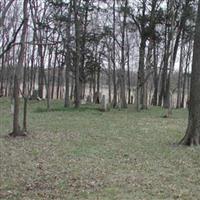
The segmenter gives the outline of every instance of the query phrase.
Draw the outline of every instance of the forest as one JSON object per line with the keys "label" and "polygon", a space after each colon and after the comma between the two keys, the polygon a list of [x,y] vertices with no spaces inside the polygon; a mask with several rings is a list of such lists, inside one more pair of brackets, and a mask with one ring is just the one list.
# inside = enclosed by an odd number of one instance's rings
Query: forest
{"label": "forest", "polygon": [[199,199],[200,191],[200,161],[199,157],[200,135],[200,0],[0,0],[0,199],[8,200],[89,199],[93,200],[164,199]]}

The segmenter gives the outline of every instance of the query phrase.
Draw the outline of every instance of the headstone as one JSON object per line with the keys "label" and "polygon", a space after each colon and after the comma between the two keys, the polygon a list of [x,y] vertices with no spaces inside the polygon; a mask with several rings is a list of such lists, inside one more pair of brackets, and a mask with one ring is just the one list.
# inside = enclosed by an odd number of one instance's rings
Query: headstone
{"label": "headstone", "polygon": [[88,95],[86,101],[86,103],[90,103],[88,104],[92,103],[92,99],[91,95]]}
{"label": "headstone", "polygon": [[109,107],[108,100],[105,95],[103,95],[101,100],[100,109],[101,111],[105,112],[109,110]]}
{"label": "headstone", "polygon": [[131,102],[129,103],[133,104],[133,100],[134,98],[135,97],[131,96]]}
{"label": "headstone", "polygon": [[122,106],[121,100],[119,100],[117,104],[117,109],[120,110],[121,110]]}
{"label": "headstone", "polygon": [[81,99],[81,105],[85,105],[86,103],[85,99]]}
{"label": "headstone", "polygon": [[30,98],[30,100],[36,100],[40,101],[41,99],[40,97],[39,99],[38,90],[34,90]]}
{"label": "headstone", "polygon": [[43,100],[39,97],[37,97],[36,100],[40,101]]}

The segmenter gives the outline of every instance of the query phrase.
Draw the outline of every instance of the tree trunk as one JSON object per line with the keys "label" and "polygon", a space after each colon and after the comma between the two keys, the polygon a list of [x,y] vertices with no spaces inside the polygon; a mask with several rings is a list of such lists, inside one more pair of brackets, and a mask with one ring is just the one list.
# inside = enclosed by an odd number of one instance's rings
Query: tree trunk
{"label": "tree trunk", "polygon": [[126,28],[126,32],[127,46],[127,80],[128,94],[128,104],[131,104],[131,82],[130,78],[131,80],[130,73],[130,45],[129,43],[128,32]]}
{"label": "tree trunk", "polygon": [[157,54],[156,50],[157,50],[156,46],[156,42],[154,40],[153,55],[153,66],[154,70],[153,77],[153,81],[154,89],[152,101],[151,103],[153,106],[157,106],[158,100],[158,81],[159,83],[158,78],[158,66],[157,68],[158,61]]}
{"label": "tree trunk", "polygon": [[173,71],[174,67],[174,56],[173,58],[174,52],[174,42],[175,44],[174,37],[175,33],[174,29],[175,25],[175,1],[173,0],[169,0],[168,3],[168,13],[170,14],[170,18],[168,22],[168,23],[172,24],[171,25],[168,30],[168,43],[166,53],[167,51],[167,56],[170,62],[166,62],[167,66],[169,66],[169,71],[167,76],[165,89],[164,96],[164,108],[166,108],[169,110],[171,110],[171,104],[170,97],[171,93],[170,89],[171,85],[171,75]]}
{"label": "tree trunk", "polygon": [[75,28],[76,45],[76,50],[74,62],[75,70],[75,108],[79,108],[80,106],[80,75],[79,71],[80,67],[80,23],[78,17],[78,12],[77,1],[75,0],[73,0],[74,12]]}
{"label": "tree trunk", "polygon": [[183,74],[183,63],[184,59],[183,55],[184,47],[184,40],[183,42],[184,36],[184,32],[182,36],[181,47],[180,59],[179,66],[179,73],[178,77],[177,92],[177,103],[176,108],[180,108],[181,106],[181,91],[183,83],[181,82],[183,82],[182,78]]}
{"label": "tree trunk", "polygon": [[36,48],[35,41],[36,39],[35,32],[34,30],[33,37],[33,45],[32,49],[31,62],[31,69],[30,74],[31,72],[30,77],[30,92],[32,92],[34,87],[33,84],[34,86],[34,67],[35,53]]}
{"label": "tree trunk", "polygon": [[24,60],[25,49],[25,45],[26,35],[28,28],[28,0],[24,0],[23,5],[23,16],[24,22],[22,30],[21,39],[21,45],[18,59],[18,63],[15,70],[14,83],[14,107],[13,126],[13,130],[11,134],[10,135],[14,137],[19,136],[23,136],[25,135],[21,129],[19,123],[19,112],[20,100],[19,96],[20,88],[20,83],[22,72],[22,68]]}
{"label": "tree trunk", "polygon": [[99,104],[100,102],[100,74],[101,70],[100,61],[100,57],[99,55],[99,60],[97,68],[97,102],[94,102]]}
{"label": "tree trunk", "polygon": [[39,44],[38,47],[38,52],[40,56],[40,64],[38,74],[38,94],[41,99],[43,98],[44,81],[44,61],[43,48],[41,44]]}
{"label": "tree trunk", "polygon": [[126,89],[125,84],[125,40],[126,24],[127,14],[128,0],[125,1],[124,10],[123,23],[122,32],[122,36],[121,53],[121,62],[120,79],[120,93],[121,107],[123,108],[127,108],[126,98],[125,91],[126,93],[125,87]]}
{"label": "tree trunk", "polygon": [[188,125],[186,133],[184,137],[181,141],[180,143],[184,145],[200,145],[200,89],[199,91],[200,85],[200,0],[199,0],[198,7],[198,14],[196,23],[196,27],[194,43],[193,52],[193,58],[192,69],[190,97],[189,108],[189,116]]}
{"label": "tree trunk", "polygon": [[71,85],[70,98],[71,102],[74,98],[74,78],[72,76],[71,81]]}
{"label": "tree trunk", "polygon": [[24,97],[24,103],[23,118],[23,133],[26,133],[27,131],[27,113],[28,101],[28,97]]}
{"label": "tree trunk", "polygon": [[141,40],[139,54],[139,67],[138,71],[137,86],[137,108],[138,112],[139,110],[144,108],[145,107],[144,103],[145,105],[144,99],[145,95],[144,94],[144,90],[145,74],[144,75],[145,62],[144,64],[145,56],[146,40],[141,35]]}
{"label": "tree trunk", "polygon": [[59,99],[59,95],[61,83],[61,78],[62,70],[62,66],[59,66],[58,68],[58,72],[57,83],[56,94],[56,98]]}
{"label": "tree trunk", "polygon": [[[5,57],[3,53],[1,60],[2,58],[1,66],[2,64],[0,74],[0,97],[3,96],[4,96],[4,74],[5,62],[3,61],[5,61],[4,57]],[[4,46],[5,40],[4,37],[5,39],[4,33],[4,29],[2,32],[2,52],[4,52]]]}
{"label": "tree trunk", "polygon": [[56,46],[54,61],[53,73],[52,82],[51,98],[52,100],[54,98],[54,94],[55,84],[56,74],[57,68],[56,70],[57,58],[57,52],[58,50]]}
{"label": "tree trunk", "polygon": [[45,78],[46,92],[47,109],[48,112],[50,109],[50,74],[52,59],[52,50],[50,46],[49,50],[48,63],[47,74],[47,79],[45,74]]}
{"label": "tree trunk", "polygon": [[72,1],[70,1],[70,5],[69,9],[68,18],[67,29],[66,36],[67,34],[66,49],[67,51],[65,60],[66,64],[65,75],[65,94],[64,107],[70,107],[70,103],[69,88],[69,75],[71,64],[71,58],[70,43],[71,39],[70,36],[71,36],[70,32],[71,22],[72,6]]}
{"label": "tree trunk", "polygon": [[116,0],[113,0],[113,51],[112,49],[113,53],[112,57],[113,65],[113,103],[112,101],[113,105],[113,107],[114,109],[117,105],[117,91],[116,76],[116,60],[115,62],[116,54],[116,47],[115,43],[116,37],[115,33],[116,31],[116,13],[115,15],[116,7],[115,9],[116,5]]}
{"label": "tree trunk", "polygon": [[192,43],[190,40],[187,53],[185,68],[183,82],[182,98],[181,103],[181,108],[184,108],[185,102],[186,84],[187,86],[187,73],[189,66],[191,58],[191,43]]}
{"label": "tree trunk", "polygon": [[109,55],[108,60],[108,88],[109,92],[108,90],[109,96],[109,103],[111,103],[111,73],[112,75],[111,70],[111,61],[110,52],[107,53],[109,54],[108,57]]}

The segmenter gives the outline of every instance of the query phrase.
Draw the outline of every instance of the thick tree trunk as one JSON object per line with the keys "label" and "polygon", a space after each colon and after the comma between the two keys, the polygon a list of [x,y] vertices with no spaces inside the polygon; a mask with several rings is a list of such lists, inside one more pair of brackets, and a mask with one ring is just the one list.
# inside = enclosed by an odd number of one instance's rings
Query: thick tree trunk
{"label": "thick tree trunk", "polygon": [[189,116],[188,125],[187,129],[186,134],[180,143],[184,145],[200,145],[200,89],[199,91],[200,85],[200,0],[199,0],[198,7],[198,14],[196,24],[195,38],[194,42],[193,55],[192,73],[191,82],[190,102],[189,103]]}

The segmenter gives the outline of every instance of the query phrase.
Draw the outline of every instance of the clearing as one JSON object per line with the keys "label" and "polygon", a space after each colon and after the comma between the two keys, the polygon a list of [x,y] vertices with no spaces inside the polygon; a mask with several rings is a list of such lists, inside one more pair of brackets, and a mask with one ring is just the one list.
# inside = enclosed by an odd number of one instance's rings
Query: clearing
{"label": "clearing", "polygon": [[145,199],[149,200],[164,199],[192,199],[196,200],[200,198],[200,148],[191,148],[172,145],[181,139],[184,135],[187,123],[187,110],[174,110],[172,118],[168,119],[161,118],[165,110],[158,108],[154,108],[138,113],[131,107],[127,110],[118,111],[114,110],[105,113],[98,111],[96,106],[82,106],[78,111],[72,108],[68,109],[63,109],[63,102],[57,101],[52,101],[52,110],[46,113],[45,106],[45,102],[29,102],[28,122],[29,136],[25,138],[17,138],[13,139],[5,136],[11,131],[12,121],[9,100],[1,97],[0,105],[0,199],[7,200],[47,200],[51,199],[62,200],[74,200],[78,199],[101,200],[134,200]]}

